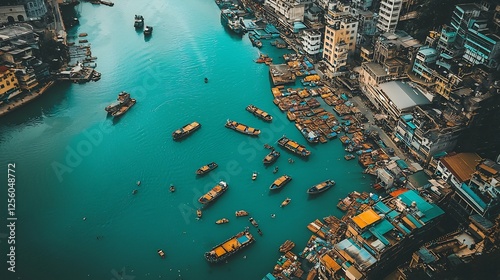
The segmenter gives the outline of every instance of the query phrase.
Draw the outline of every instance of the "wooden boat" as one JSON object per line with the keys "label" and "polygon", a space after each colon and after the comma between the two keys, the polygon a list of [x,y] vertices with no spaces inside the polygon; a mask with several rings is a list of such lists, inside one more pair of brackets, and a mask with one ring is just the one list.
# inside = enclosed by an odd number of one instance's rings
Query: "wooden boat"
{"label": "wooden boat", "polygon": [[204,80],[205,83],[208,83],[208,78],[205,77]]}
{"label": "wooden boat", "polygon": [[165,254],[163,250],[161,249],[160,248],[157,252],[161,258],[165,258]]}
{"label": "wooden boat", "polygon": [[270,122],[272,121],[272,116],[270,115],[266,112],[258,108],[251,104],[246,107],[246,110],[265,121]]}
{"label": "wooden boat", "polygon": [[210,251],[205,253],[204,255],[207,261],[211,263],[216,263],[226,259],[242,249],[253,243],[254,239],[252,235],[247,231],[243,231],[235,235],[223,242],[213,247]]}
{"label": "wooden boat", "polygon": [[268,144],[266,144],[268,143],[264,144],[264,148],[274,150],[274,148]]}
{"label": "wooden boat", "polygon": [[228,188],[228,186],[226,182],[222,181],[220,181],[217,185],[204,195],[198,199],[199,202],[203,204],[207,204],[212,202],[221,196]]}
{"label": "wooden boat", "polygon": [[260,54],[259,58],[256,61],[256,63],[270,63],[274,60],[273,59],[269,57],[270,56],[264,54]]}
{"label": "wooden boat", "polygon": [[236,217],[241,217],[249,215],[250,214],[246,211],[244,210],[240,210],[235,212]]}
{"label": "wooden boat", "polygon": [[295,245],[295,243],[289,240],[287,240],[279,247],[279,251],[282,253],[285,253],[293,249]]}
{"label": "wooden boat", "polygon": [[307,157],[309,156],[311,152],[306,149],[305,146],[301,145],[285,136],[282,136],[278,141],[278,145],[295,154],[303,157]]}
{"label": "wooden boat", "polygon": [[116,111],[110,114],[114,117],[118,117],[121,116],[127,112],[130,108],[136,104],[136,99],[130,99],[129,102],[128,102],[124,104]]}
{"label": "wooden boat", "polygon": [[81,33],[77,36],[81,37],[85,37],[89,35],[86,33]]}
{"label": "wooden boat", "polygon": [[267,154],[263,160],[264,165],[269,165],[273,163],[279,158],[280,154],[281,153],[275,150],[272,150],[268,155]]}
{"label": "wooden boat", "polygon": [[289,182],[292,180],[292,177],[291,177],[287,175],[284,175],[276,179],[270,187],[269,189],[271,190],[275,190],[279,189],[283,187]]}
{"label": "wooden boat", "polygon": [[273,174],[277,173],[279,169],[278,166],[276,166],[273,171]]}
{"label": "wooden boat", "polygon": [[137,194],[138,190],[136,189],[135,188],[132,192],[133,195]]}
{"label": "wooden boat", "polygon": [[287,198],[281,203],[280,207],[284,207],[288,205],[291,201],[291,199],[289,198]]}
{"label": "wooden boat", "polygon": [[199,209],[197,209],[197,217],[200,218],[202,217],[202,211]]}
{"label": "wooden boat", "polygon": [[348,154],[344,156],[345,160],[349,160],[348,161],[353,159],[356,157],[352,154]]}
{"label": "wooden boat", "polygon": [[237,122],[231,120],[227,120],[225,127],[226,125],[226,127],[234,130],[243,134],[254,136],[258,136],[259,135],[261,131],[258,129],[253,128]]}
{"label": "wooden boat", "polygon": [[253,172],[252,176],[252,180],[255,180],[257,177],[257,172]]}
{"label": "wooden boat", "polygon": [[217,163],[213,162],[210,163],[199,168],[196,172],[197,175],[204,175],[208,173],[218,167]]}
{"label": "wooden boat", "polygon": [[172,136],[174,140],[178,140],[183,138],[191,134],[200,128],[201,128],[201,124],[200,124],[197,122],[193,122],[189,124],[188,124],[177,130],[172,133]]}
{"label": "wooden boat", "polygon": [[169,190],[171,192],[175,192],[175,186],[174,185],[170,185]]}
{"label": "wooden boat", "polygon": [[342,143],[342,144],[347,145],[351,142],[350,138],[346,135],[342,135],[344,136],[340,136],[339,139]]}
{"label": "wooden boat", "polygon": [[259,225],[258,224],[253,217],[250,217],[249,220],[252,225],[257,228]]}
{"label": "wooden boat", "polygon": [[316,194],[321,193],[329,189],[335,185],[335,181],[331,180],[327,180],[325,181],[320,183],[308,189],[307,192],[309,194]]}
{"label": "wooden boat", "polygon": [[229,222],[230,221],[226,218],[223,218],[218,220],[214,223],[219,224],[224,224]]}
{"label": "wooden boat", "polygon": [[261,236],[263,235],[262,231],[260,230],[262,229],[257,229],[258,234]]}

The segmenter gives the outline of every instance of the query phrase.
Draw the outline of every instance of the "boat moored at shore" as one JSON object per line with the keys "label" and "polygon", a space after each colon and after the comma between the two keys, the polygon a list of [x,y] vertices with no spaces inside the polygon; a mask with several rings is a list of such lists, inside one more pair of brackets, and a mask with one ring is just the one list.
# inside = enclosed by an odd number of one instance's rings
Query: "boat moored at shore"
{"label": "boat moored at shore", "polygon": [[224,181],[220,181],[219,183],[208,192],[197,200],[203,204],[208,204],[212,202],[222,195],[228,188],[228,184]]}
{"label": "boat moored at shore", "polygon": [[227,120],[225,127],[226,125],[226,127],[234,130],[243,134],[254,136],[258,136],[260,134],[260,130],[248,126],[231,120]]}
{"label": "boat moored at shore", "polygon": [[325,181],[320,183],[308,189],[307,192],[309,194],[316,194],[321,193],[329,189],[335,185],[335,181],[331,180],[327,180]]}
{"label": "boat moored at shore", "polygon": [[237,252],[251,244],[255,241],[251,233],[247,231],[242,231],[223,242],[213,247],[210,251],[205,253],[205,257],[208,262],[212,263],[216,263],[224,260],[231,256]]}
{"label": "boat moored at shore", "polygon": [[199,168],[196,172],[197,175],[204,175],[208,173],[218,167],[217,163],[213,162],[210,163]]}
{"label": "boat moored at shore", "polygon": [[188,124],[177,130],[172,133],[172,136],[174,140],[178,140],[183,138],[191,134],[195,131],[201,128],[201,124],[200,124],[197,122],[193,122],[190,124]]}
{"label": "boat moored at shore", "polygon": [[310,151],[309,151],[304,147],[306,146],[301,145],[285,136],[282,136],[278,141],[278,145],[297,155],[304,157],[308,157],[310,155]]}
{"label": "boat moored at shore", "polygon": [[265,121],[270,122],[272,121],[273,117],[266,112],[258,108],[251,104],[246,107],[246,110]]}
{"label": "boat moored at shore", "polygon": [[283,187],[289,182],[292,180],[292,177],[291,177],[287,175],[283,175],[275,180],[271,185],[269,189],[271,190],[275,190],[279,189]]}
{"label": "boat moored at shore", "polygon": [[285,253],[293,249],[295,245],[295,243],[290,240],[286,240],[280,247],[279,250],[281,253]]}
{"label": "boat moored at shore", "polygon": [[245,31],[243,26],[240,21],[240,19],[236,13],[233,10],[229,9],[223,9],[222,8],[220,18],[221,16],[221,24],[228,28],[235,33],[238,34],[242,35]]}

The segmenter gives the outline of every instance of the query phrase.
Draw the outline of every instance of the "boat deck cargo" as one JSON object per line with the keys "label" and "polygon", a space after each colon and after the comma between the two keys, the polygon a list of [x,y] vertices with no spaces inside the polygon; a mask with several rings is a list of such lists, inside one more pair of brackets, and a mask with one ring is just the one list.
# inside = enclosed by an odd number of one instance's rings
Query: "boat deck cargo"
{"label": "boat deck cargo", "polygon": [[228,188],[228,186],[226,182],[222,181],[220,181],[217,185],[204,195],[198,199],[199,202],[203,204],[207,204],[213,201],[222,195]]}
{"label": "boat deck cargo", "polygon": [[327,180],[325,181],[320,183],[308,189],[307,192],[309,194],[315,194],[323,192],[329,189],[335,185],[335,181],[331,180]]}
{"label": "boat deck cargo", "polygon": [[267,154],[263,160],[263,162],[265,165],[269,165],[275,162],[280,156],[280,152],[276,151],[273,149],[268,155]]}
{"label": "boat deck cargo", "polygon": [[310,151],[309,151],[304,147],[306,146],[301,145],[294,141],[284,136],[278,140],[278,145],[298,155],[303,157],[307,157],[310,155]]}
{"label": "boat deck cargo", "polygon": [[254,115],[266,121],[271,122],[273,117],[266,112],[250,104],[246,108],[246,110],[250,112]]}
{"label": "boat deck cargo", "polygon": [[283,187],[289,182],[292,180],[292,177],[291,177],[287,175],[284,175],[276,179],[270,187],[270,190],[275,190],[279,189]]}
{"label": "boat deck cargo", "polygon": [[225,126],[236,131],[244,134],[253,136],[257,136],[260,134],[260,130],[245,125],[228,119]]}
{"label": "boat deck cargo", "polygon": [[199,168],[196,172],[197,175],[204,175],[208,173],[218,167],[217,163],[213,162],[210,163]]}
{"label": "boat deck cargo", "polygon": [[191,134],[200,128],[201,126],[202,125],[197,122],[193,122],[190,124],[188,124],[177,130],[172,133],[172,136],[174,140],[178,140],[183,138]]}
{"label": "boat deck cargo", "polygon": [[215,263],[219,262],[226,259],[237,252],[251,244],[255,241],[251,233],[247,231],[244,231],[239,233],[228,239],[222,243],[212,248],[211,251],[205,253],[205,257],[208,262]]}

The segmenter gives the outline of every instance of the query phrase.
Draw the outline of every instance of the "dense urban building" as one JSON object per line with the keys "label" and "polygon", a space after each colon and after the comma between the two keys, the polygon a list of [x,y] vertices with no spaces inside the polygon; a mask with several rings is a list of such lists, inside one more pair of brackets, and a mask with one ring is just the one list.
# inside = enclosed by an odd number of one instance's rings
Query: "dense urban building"
{"label": "dense urban building", "polygon": [[347,64],[348,56],[354,52],[356,45],[358,21],[348,13],[341,11],[331,11],[331,9],[326,17],[327,24],[325,28],[325,36],[323,48],[323,58],[327,63],[332,73],[335,73],[341,71],[345,71],[348,69],[344,69]]}

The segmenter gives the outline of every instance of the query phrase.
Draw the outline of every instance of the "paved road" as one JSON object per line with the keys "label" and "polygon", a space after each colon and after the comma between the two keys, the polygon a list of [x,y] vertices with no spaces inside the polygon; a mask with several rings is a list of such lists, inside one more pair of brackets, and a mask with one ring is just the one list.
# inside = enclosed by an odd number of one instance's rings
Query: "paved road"
{"label": "paved road", "polygon": [[375,119],[372,111],[367,107],[362,99],[358,96],[354,96],[352,99],[353,103],[355,103],[358,108],[365,116],[368,120],[370,122],[366,125],[369,130],[373,131],[377,131],[380,138],[386,145],[386,146],[394,149],[395,155],[404,160],[408,160],[407,159],[406,155],[399,149],[391,138],[391,137],[387,135],[385,131],[380,128],[379,126],[375,125]]}

